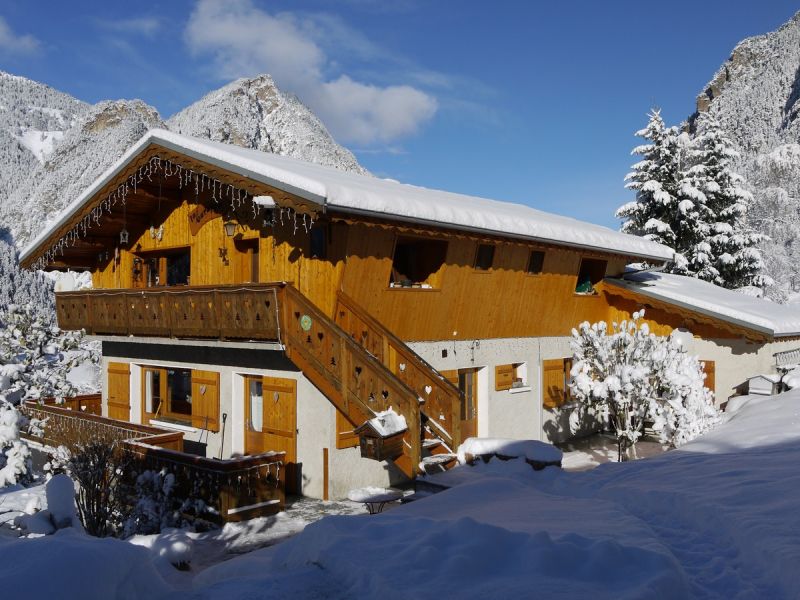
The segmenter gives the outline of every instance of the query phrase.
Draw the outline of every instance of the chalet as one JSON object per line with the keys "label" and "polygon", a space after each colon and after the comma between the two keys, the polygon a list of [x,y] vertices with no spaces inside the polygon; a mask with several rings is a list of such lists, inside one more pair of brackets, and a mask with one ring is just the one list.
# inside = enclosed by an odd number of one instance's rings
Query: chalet
{"label": "chalet", "polygon": [[[63,329],[84,329],[103,345],[102,414],[117,420],[184,433],[184,451],[222,459],[270,450],[286,452],[288,490],[322,498],[344,498],[349,489],[369,484],[386,485],[416,474],[429,463],[442,463],[469,436],[558,440],[568,436],[570,330],[581,321],[621,320],[644,306],[652,330],[666,334],[676,330],[706,363],[708,385],[725,395],[748,375],[764,372],[771,354],[800,335],[800,320],[761,301],[658,272],[626,272],[626,265],[644,262],[657,269],[673,259],[672,250],[647,240],[524,206],[432,190],[340,171],[288,158],[152,129],[60,215],[21,253],[26,268],[91,270],[94,289],[57,294],[58,323]],[[389,407],[404,419],[405,428],[390,440],[363,440],[364,424]]]}

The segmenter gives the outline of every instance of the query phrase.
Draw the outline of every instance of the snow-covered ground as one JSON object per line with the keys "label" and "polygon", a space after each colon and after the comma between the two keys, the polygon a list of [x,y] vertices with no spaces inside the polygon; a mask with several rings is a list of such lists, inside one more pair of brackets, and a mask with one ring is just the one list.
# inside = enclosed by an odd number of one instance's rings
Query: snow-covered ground
{"label": "snow-covered ground", "polygon": [[[660,598],[795,598],[800,596],[800,513],[798,499],[800,479],[800,391],[740,402],[717,429],[678,450],[639,461],[603,464],[589,471],[573,472],[550,468],[537,472],[509,461],[492,473],[490,462],[449,490],[375,516],[330,516],[311,524],[286,541],[220,562],[203,556],[231,546],[226,530],[198,535],[190,575],[180,572],[156,558],[157,538],[138,538],[132,541],[94,540],[71,530],[35,540],[0,537],[0,587],[11,597],[101,598],[105,597],[280,598],[433,597]],[[256,537],[263,525],[255,522],[244,526]],[[239,535],[241,552],[248,550],[248,534]],[[292,534],[288,522],[276,528]]]}

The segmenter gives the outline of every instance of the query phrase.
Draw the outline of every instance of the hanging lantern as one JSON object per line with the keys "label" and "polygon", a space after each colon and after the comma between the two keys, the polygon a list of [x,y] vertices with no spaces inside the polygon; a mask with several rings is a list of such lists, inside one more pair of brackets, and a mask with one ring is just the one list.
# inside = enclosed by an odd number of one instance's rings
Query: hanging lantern
{"label": "hanging lantern", "polygon": [[224,222],[223,226],[227,237],[232,237],[236,230],[236,223],[230,220],[225,222]]}
{"label": "hanging lantern", "polygon": [[123,228],[120,232],[120,245],[125,247],[128,243],[129,237],[129,233],[126,228]]}

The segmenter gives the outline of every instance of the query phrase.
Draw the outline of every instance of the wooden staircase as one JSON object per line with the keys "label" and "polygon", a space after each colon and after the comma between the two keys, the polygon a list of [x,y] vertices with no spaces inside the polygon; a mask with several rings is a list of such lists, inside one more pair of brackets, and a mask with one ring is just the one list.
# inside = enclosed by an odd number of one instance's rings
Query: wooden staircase
{"label": "wooden staircase", "polygon": [[460,443],[460,392],[403,342],[343,293],[339,293],[335,313],[335,322],[294,287],[288,284],[278,291],[280,338],[288,358],[298,366],[309,380],[327,397],[355,428],[390,407],[405,417],[408,429],[404,437],[403,454],[393,462],[408,477],[445,468],[454,463],[453,452]]}

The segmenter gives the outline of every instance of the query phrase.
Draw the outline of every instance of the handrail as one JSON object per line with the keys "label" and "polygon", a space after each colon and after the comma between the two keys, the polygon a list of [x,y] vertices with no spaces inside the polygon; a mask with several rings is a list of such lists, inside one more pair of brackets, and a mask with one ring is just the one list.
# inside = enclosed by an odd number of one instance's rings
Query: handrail
{"label": "handrail", "polygon": [[[305,296],[291,285],[286,285],[281,294],[282,334],[287,356],[296,362],[305,360],[310,368],[304,370],[307,376],[330,397],[337,394],[342,402],[341,411],[356,425],[391,406],[406,418],[408,428],[405,438],[408,445],[411,468],[416,473],[421,457],[420,398],[418,394],[357,342]],[[303,316],[309,319],[302,323]]]}
{"label": "handrail", "polygon": [[[392,373],[414,390],[424,400],[421,410],[435,426],[435,434],[454,450],[461,442],[460,422],[461,392],[455,386],[390,330],[374,317],[343,291],[338,291],[335,318],[338,322],[345,317],[342,308],[352,313],[380,339],[372,341],[373,352]],[[445,418],[446,427],[442,425],[441,420],[434,414],[438,410]],[[355,331],[349,335],[358,343]],[[400,357],[393,361],[392,352]],[[369,340],[361,340],[369,345]],[[439,401],[439,394],[444,398]]]}

